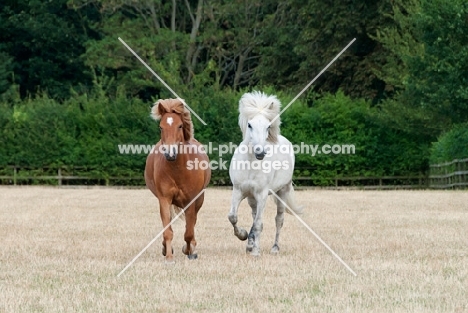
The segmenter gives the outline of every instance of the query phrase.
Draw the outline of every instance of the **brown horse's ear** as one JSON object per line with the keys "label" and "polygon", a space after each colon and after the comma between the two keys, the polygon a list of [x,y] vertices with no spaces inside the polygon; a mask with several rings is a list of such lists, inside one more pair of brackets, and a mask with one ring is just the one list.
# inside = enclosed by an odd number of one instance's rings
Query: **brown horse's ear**
{"label": "brown horse's ear", "polygon": [[162,116],[165,112],[164,108],[161,102],[161,100],[159,100],[155,102],[151,110],[151,117],[156,120],[160,120]]}
{"label": "brown horse's ear", "polygon": [[163,104],[162,104],[161,100],[158,100],[158,107],[157,105],[158,110],[158,114],[161,116],[165,114],[166,112],[167,114],[167,111]]}

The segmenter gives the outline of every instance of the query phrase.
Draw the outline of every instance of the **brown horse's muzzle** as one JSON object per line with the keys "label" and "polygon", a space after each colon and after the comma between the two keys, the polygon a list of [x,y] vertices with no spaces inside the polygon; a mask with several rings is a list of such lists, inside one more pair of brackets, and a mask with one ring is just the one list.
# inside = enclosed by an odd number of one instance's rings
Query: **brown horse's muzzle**
{"label": "brown horse's muzzle", "polygon": [[164,155],[167,161],[175,161],[177,157],[177,154],[173,154],[172,156],[168,153],[164,153]]}
{"label": "brown horse's muzzle", "polygon": [[163,145],[163,149],[164,155],[167,161],[175,161],[177,157],[178,151],[178,146],[176,145]]}

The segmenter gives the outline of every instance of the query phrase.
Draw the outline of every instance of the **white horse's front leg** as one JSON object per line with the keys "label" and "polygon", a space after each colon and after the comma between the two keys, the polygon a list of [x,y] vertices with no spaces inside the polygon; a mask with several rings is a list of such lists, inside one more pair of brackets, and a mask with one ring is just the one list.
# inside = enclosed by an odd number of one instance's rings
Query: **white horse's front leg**
{"label": "white horse's front leg", "polygon": [[[286,208],[284,204],[282,202],[275,198],[275,200],[277,207],[277,214],[275,219],[276,225],[276,230],[275,241],[273,246],[270,251],[271,254],[278,254],[280,249],[279,246],[279,238],[281,229],[283,225],[284,219],[284,213]],[[276,193],[284,202],[286,202],[287,194],[289,191],[289,186],[283,188]]]}
{"label": "white horse's front leg", "polygon": [[240,190],[234,186],[233,189],[231,208],[231,209],[228,215],[228,218],[234,228],[234,233],[239,239],[243,241],[247,239],[248,235],[247,231],[246,230],[242,228],[237,226],[237,220],[238,222],[237,214],[240,203],[243,199],[244,198]]}
{"label": "white horse's front leg", "polygon": [[247,252],[250,252],[251,255],[256,256],[260,255],[260,236],[263,229],[263,213],[265,208],[266,202],[268,195],[268,189],[260,193],[255,195],[257,205],[256,214],[253,223],[252,227],[249,234],[249,242],[253,242],[253,246],[250,248],[249,244],[247,247]]}

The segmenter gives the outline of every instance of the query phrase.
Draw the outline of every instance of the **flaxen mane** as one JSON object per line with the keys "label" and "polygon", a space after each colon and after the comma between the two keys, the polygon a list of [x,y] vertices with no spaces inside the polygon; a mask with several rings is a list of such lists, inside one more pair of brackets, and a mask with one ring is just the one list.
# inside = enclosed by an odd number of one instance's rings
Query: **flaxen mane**
{"label": "flaxen mane", "polygon": [[[253,92],[244,94],[239,101],[239,125],[243,133],[244,139],[245,137],[248,121],[255,117],[256,115],[260,114],[267,118],[270,122],[279,114],[281,103],[274,95],[266,95],[264,92],[254,91]],[[278,137],[280,133],[280,129],[279,127],[281,122],[279,116],[270,126],[269,137],[266,139],[270,142],[277,143]]]}
{"label": "flaxen mane", "polygon": [[186,109],[184,103],[179,99],[159,99],[154,105],[151,111],[152,118],[156,120],[160,120],[164,114],[169,113],[175,113],[180,115],[182,120],[183,126],[184,139],[187,141],[193,139],[193,124],[191,119],[190,110]]}

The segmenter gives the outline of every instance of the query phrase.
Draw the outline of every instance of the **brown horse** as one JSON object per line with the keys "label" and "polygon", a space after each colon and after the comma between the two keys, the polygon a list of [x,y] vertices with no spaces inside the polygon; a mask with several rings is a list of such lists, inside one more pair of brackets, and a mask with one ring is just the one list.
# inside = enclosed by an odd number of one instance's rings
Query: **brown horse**
{"label": "brown horse", "polygon": [[[195,251],[196,243],[194,231],[198,212],[204,202],[204,190],[210,181],[211,171],[208,165],[209,159],[202,146],[193,136],[193,125],[191,120],[190,113],[179,99],[157,100],[152,109],[152,117],[156,120],[160,120],[161,139],[147,158],[145,172],[146,185],[159,200],[161,218],[164,228],[168,225],[173,217],[173,208],[179,212],[189,204],[192,200],[196,199],[185,211],[186,228],[184,238],[186,243],[182,249],[183,253],[187,255],[189,259],[197,259]],[[162,252],[167,263],[174,262],[172,243],[173,235],[173,228],[169,227],[163,233]],[[192,164],[200,165],[200,161],[204,166],[194,166]]]}

